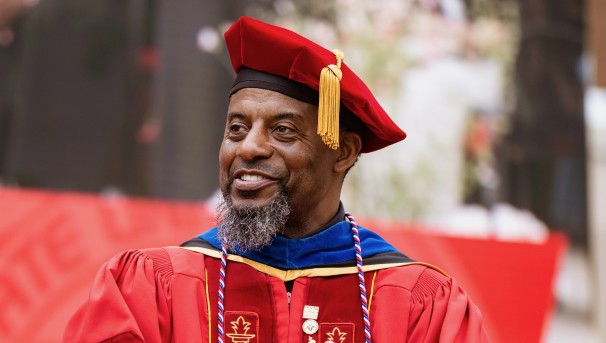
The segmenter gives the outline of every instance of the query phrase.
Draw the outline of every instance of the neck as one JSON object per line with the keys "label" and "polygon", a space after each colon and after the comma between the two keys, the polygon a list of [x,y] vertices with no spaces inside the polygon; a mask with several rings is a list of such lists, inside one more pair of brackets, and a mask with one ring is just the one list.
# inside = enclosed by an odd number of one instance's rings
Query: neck
{"label": "neck", "polygon": [[289,224],[282,235],[287,238],[303,238],[311,236],[328,228],[344,220],[344,207],[340,201],[330,213],[332,213],[330,217],[322,220],[310,221],[306,224],[294,224],[296,225]]}

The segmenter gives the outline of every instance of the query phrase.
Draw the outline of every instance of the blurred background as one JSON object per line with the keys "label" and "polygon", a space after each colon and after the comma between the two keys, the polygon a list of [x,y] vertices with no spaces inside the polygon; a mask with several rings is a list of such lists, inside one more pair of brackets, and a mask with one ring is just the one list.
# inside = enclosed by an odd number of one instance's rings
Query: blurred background
{"label": "blurred background", "polygon": [[[212,221],[212,205],[217,197],[218,149],[222,137],[228,90],[234,77],[221,34],[242,14],[290,28],[330,49],[337,47],[345,52],[345,62],[362,77],[397,124],[409,134],[404,142],[363,157],[347,178],[343,199],[348,210],[360,217],[396,224],[390,235],[411,226],[430,235],[467,238],[478,241],[523,244],[533,251],[561,233],[565,239],[543,270],[553,270],[543,291],[554,301],[539,329],[541,342],[606,342],[606,51],[606,0],[229,0],[219,1],[93,0],[0,0],[0,255],[0,299],[16,299],[15,292],[25,286],[34,294],[52,280],[30,275],[34,267],[44,271],[46,258],[66,256],[53,275],[81,270],[80,287],[89,289],[94,273],[76,264],[83,255],[66,253],[75,244],[74,231],[89,238],[88,253],[101,255],[89,263],[92,269],[119,250],[153,244],[178,244]],[[56,300],[42,311],[24,300],[0,310],[0,341],[23,341],[35,331],[34,321],[46,320],[45,341],[57,341],[66,318],[52,316],[52,307],[73,307],[86,295],[83,290],[69,306]],[[111,212],[117,232],[110,248],[102,248],[97,240],[107,228],[94,213]],[[26,262],[39,251],[33,242],[50,242],[53,247],[37,263]],[[518,281],[528,288],[539,287],[521,266]],[[74,283],[67,281],[55,284],[53,294],[67,295]],[[121,199],[143,201],[133,215]],[[160,224],[149,219],[166,209],[161,203],[172,208]],[[189,227],[184,231],[166,228],[177,221]],[[544,260],[531,258],[515,262],[520,266]],[[206,213],[186,220],[183,213]],[[162,238],[157,241],[140,238],[147,234]],[[98,200],[102,210],[86,207]],[[502,259],[516,259],[504,250]],[[146,230],[142,222],[158,230]],[[10,283],[18,279],[29,285]],[[48,228],[58,229],[49,237]]]}

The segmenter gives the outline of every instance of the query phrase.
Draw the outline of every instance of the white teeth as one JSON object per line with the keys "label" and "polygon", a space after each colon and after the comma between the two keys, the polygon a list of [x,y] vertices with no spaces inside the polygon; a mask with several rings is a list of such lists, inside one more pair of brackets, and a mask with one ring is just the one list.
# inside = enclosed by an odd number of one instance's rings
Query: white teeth
{"label": "white teeth", "polygon": [[253,175],[245,174],[240,177],[241,180],[246,181],[259,181],[265,178],[262,177],[257,175]]}

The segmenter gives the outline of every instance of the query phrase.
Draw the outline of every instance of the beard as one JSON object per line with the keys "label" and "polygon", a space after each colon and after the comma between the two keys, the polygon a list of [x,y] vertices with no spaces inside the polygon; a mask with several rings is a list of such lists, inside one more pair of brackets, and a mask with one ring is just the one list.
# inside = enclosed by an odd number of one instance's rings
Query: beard
{"label": "beard", "polygon": [[222,243],[226,244],[229,250],[241,253],[258,250],[265,246],[270,245],[276,235],[283,232],[289,215],[291,211],[288,202],[288,195],[285,187],[281,187],[280,192],[272,202],[264,206],[252,207],[254,206],[247,206],[239,208],[234,207],[230,196],[227,191],[223,191],[223,200],[217,207],[218,237]]}

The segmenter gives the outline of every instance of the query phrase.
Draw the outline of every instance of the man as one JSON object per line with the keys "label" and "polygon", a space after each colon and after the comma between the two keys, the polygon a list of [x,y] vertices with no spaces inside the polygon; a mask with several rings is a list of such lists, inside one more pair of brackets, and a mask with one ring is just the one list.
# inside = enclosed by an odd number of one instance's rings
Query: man
{"label": "man", "polygon": [[487,342],[479,311],[453,280],[434,267],[412,261],[375,234],[357,225],[340,203],[340,193],[346,173],[355,163],[361,152],[371,152],[403,139],[405,135],[390,119],[364,84],[342,61],[342,53],[329,51],[290,31],[243,17],[224,34],[233,65],[238,74],[231,91],[224,138],[220,152],[220,184],[224,199],[218,210],[219,226],[177,247],[129,251],[116,256],[105,265],[98,275],[88,300],[69,323],[65,336],[65,341],[82,342],[117,341],[174,342],[341,342]]}

